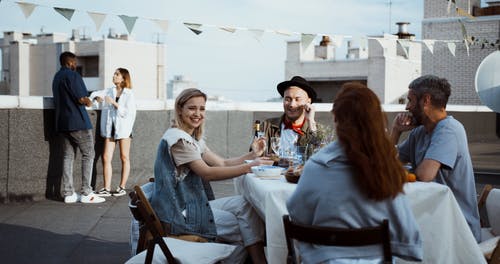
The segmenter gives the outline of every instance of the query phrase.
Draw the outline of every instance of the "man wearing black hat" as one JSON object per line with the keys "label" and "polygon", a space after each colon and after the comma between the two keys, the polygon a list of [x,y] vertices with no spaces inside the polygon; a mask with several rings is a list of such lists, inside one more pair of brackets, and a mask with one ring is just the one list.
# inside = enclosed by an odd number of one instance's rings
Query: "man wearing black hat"
{"label": "man wearing black hat", "polygon": [[263,124],[264,134],[268,141],[268,146],[271,146],[270,141],[271,137],[280,137],[280,145],[281,149],[287,151],[282,148],[288,148],[294,146],[306,146],[308,143],[317,141],[316,136],[315,108],[312,104],[316,99],[316,93],[305,79],[299,76],[294,76],[291,80],[282,82],[277,85],[277,90],[283,98],[283,103],[284,113],[281,117],[268,119]]}

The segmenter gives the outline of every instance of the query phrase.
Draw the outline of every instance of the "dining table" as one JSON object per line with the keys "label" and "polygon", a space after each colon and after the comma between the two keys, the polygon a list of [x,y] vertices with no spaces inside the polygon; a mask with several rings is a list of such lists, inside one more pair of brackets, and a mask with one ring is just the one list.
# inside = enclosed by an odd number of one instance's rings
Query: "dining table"
{"label": "dining table", "polygon": [[[451,190],[445,185],[429,182],[412,182],[405,184],[404,190],[420,230],[423,243],[423,262],[417,262],[408,261],[395,257],[395,263],[487,263],[471,231]],[[287,182],[283,175],[276,177],[258,177],[252,172],[233,179],[236,193],[245,197],[252,205],[265,222],[266,230],[266,252],[268,263],[286,263],[287,250],[282,218],[287,213],[286,202],[296,188],[296,184]]]}

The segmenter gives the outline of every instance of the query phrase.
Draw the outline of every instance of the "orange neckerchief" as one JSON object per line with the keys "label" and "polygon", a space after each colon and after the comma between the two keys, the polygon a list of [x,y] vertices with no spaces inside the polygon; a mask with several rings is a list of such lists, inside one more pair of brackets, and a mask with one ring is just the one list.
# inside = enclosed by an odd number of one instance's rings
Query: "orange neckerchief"
{"label": "orange neckerchief", "polygon": [[301,124],[297,125],[294,124],[286,118],[284,118],[284,128],[287,129],[291,129],[298,134],[302,136],[305,133],[302,130],[303,125],[305,124],[306,118],[304,118],[303,122]]}

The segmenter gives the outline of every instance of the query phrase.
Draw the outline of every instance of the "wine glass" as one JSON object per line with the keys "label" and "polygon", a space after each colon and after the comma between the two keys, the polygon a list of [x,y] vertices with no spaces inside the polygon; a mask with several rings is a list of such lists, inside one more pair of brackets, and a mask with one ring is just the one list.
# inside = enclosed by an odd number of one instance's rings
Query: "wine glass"
{"label": "wine glass", "polygon": [[271,142],[270,140],[271,146],[271,147],[274,153],[279,156],[280,144],[280,137],[271,137]]}

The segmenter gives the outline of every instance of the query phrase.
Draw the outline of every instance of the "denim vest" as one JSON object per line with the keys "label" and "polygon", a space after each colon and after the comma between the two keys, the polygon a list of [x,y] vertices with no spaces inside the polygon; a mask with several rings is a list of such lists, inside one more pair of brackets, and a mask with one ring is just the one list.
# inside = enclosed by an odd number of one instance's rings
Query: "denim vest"
{"label": "denim vest", "polygon": [[164,136],[160,142],[154,167],[155,183],[155,189],[152,196],[151,203],[153,208],[161,221],[168,223],[171,228],[169,233],[174,235],[191,234],[201,236],[210,240],[215,240],[217,234],[214,219],[202,178],[191,171],[180,181],[176,179],[176,168],[170,154],[170,148]]}

